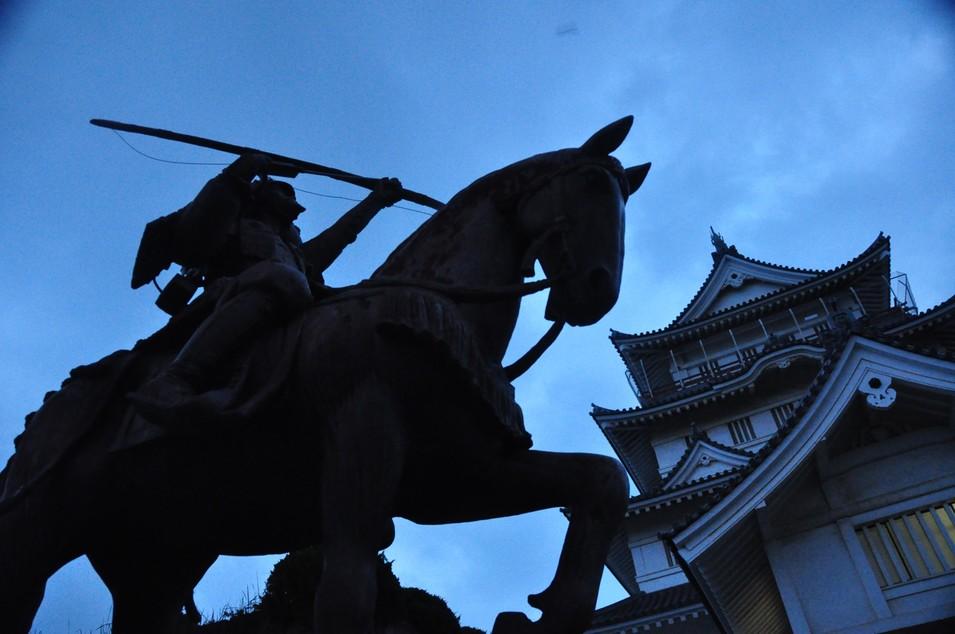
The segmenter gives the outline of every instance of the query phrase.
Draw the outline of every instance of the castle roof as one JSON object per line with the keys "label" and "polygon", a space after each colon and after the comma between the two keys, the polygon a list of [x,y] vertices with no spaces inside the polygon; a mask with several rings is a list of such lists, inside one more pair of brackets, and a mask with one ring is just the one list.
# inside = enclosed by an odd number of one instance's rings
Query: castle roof
{"label": "castle roof", "polygon": [[[869,368],[878,366],[880,373],[889,367],[897,378],[955,395],[955,354],[940,348],[915,346],[884,336],[867,334],[850,333],[840,346],[833,348],[823,361],[820,371],[809,387],[807,394],[796,406],[792,415],[781,426],[778,434],[771,438],[725,486],[715,489],[709,500],[695,513],[676,526],[671,534],[681,541],[703,525],[723,508],[729,505],[729,500],[754,504],[766,498],[781,481],[783,473],[788,476],[815,448],[824,438],[856,392],[849,384],[861,386],[874,374]],[[764,488],[757,494],[748,490],[757,485],[757,476],[772,479],[769,489]],[[688,560],[698,553],[689,552]]]}
{"label": "castle roof", "polygon": [[[645,619],[650,622],[640,624],[649,627],[657,620],[665,622],[667,618],[673,618],[673,612],[680,612],[682,618],[697,618],[706,614],[701,597],[691,584],[687,583],[648,593],[640,593],[599,609],[595,613],[589,631],[599,633],[601,626],[614,626],[614,632],[622,624]],[[697,607],[689,613],[684,608]]]}
{"label": "castle roof", "polygon": [[916,315],[895,326],[886,329],[885,335],[902,339],[909,338],[927,331],[932,331],[944,326],[950,330],[955,324],[955,294],[948,299],[931,308]]}
{"label": "castle roof", "polygon": [[[796,268],[762,261],[742,255],[733,247],[720,248],[713,254],[714,262],[709,274],[691,301],[669,325],[661,329],[635,334],[630,334],[612,330],[610,339],[620,353],[629,348],[652,348],[671,344],[730,327],[742,321],[753,319],[769,312],[775,312],[835,287],[845,285],[876,267],[886,276],[889,271],[890,238],[881,233],[862,253],[840,266],[827,270]],[[721,306],[716,302],[722,290],[730,286],[740,286],[751,280],[759,280],[772,290],[729,306]]]}
{"label": "castle roof", "polygon": [[626,425],[645,424],[667,417],[672,417],[705,405],[729,399],[740,393],[748,392],[750,385],[765,371],[774,367],[783,360],[791,360],[795,356],[821,359],[825,351],[822,343],[810,343],[781,339],[775,346],[768,346],[761,355],[741,365],[738,371],[729,376],[724,376],[683,389],[654,400],[652,406],[612,409],[592,404],[591,415],[601,428],[610,428]]}
{"label": "castle roof", "polygon": [[[766,555],[756,510],[770,502],[795,478],[812,467],[817,448],[837,442],[841,431],[847,431],[861,399],[873,408],[904,407],[899,416],[906,419],[933,420],[937,432],[949,438],[948,419],[955,400],[955,354],[939,346],[924,347],[880,335],[849,333],[840,345],[832,348],[806,395],[776,435],[720,487],[714,487],[707,500],[694,505],[695,511],[662,537],[677,550],[684,573],[701,588],[724,628],[729,631],[786,631],[788,622],[773,572]],[[884,451],[896,451],[897,445],[886,445]],[[758,611],[748,609],[751,605],[763,606]]]}
{"label": "castle roof", "polygon": [[[752,457],[751,453],[718,442],[701,434],[696,436],[677,462],[661,481],[656,492],[671,492],[726,474],[726,472],[746,465]],[[715,461],[727,468],[705,475],[699,475],[696,468],[702,464],[706,466]]]}

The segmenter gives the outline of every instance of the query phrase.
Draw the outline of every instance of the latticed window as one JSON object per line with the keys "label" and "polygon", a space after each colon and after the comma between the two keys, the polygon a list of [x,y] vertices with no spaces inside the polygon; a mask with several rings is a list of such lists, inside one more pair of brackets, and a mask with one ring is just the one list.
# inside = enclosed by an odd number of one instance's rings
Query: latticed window
{"label": "latticed window", "polygon": [[878,580],[880,587],[886,588],[955,571],[955,499],[941,504],[924,508],[855,528],[856,532],[870,565]]}
{"label": "latticed window", "polygon": [[777,429],[781,429],[787,419],[791,416],[795,409],[795,402],[793,402],[774,407],[771,409],[771,413],[775,422]]}
{"label": "latticed window", "polygon": [[755,439],[756,435],[753,428],[752,423],[749,416],[729,422],[729,429],[735,446]]}

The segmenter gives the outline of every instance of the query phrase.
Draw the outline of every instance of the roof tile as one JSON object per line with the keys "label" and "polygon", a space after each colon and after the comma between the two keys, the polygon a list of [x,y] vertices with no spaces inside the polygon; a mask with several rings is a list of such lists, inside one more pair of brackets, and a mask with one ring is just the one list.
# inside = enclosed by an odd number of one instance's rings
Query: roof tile
{"label": "roof tile", "polygon": [[590,627],[606,626],[628,621],[655,614],[689,606],[703,601],[691,584],[687,583],[649,593],[642,593],[596,610]]}

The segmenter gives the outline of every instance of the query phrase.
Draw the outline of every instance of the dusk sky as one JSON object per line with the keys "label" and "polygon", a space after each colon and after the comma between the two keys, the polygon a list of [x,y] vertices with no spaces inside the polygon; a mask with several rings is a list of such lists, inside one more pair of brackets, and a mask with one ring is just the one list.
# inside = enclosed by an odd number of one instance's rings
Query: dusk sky
{"label": "dusk sky", "polygon": [[[540,364],[515,383],[537,449],[613,453],[589,415],[591,403],[619,409],[636,405],[608,331],[640,332],[663,327],[689,302],[711,267],[710,225],[747,256],[793,266],[830,269],[856,256],[882,231],[892,237],[892,269],[907,273],[920,310],[929,308],[955,294],[955,12],[944,2],[239,2],[13,2],[0,6],[0,192],[0,299],[0,463],[6,463],[26,415],[77,365],[89,363],[154,331],[165,322],[151,287],[129,290],[130,270],[145,222],[185,205],[220,166],[161,163],[136,154],[113,133],[87,124],[94,116],[165,128],[286,154],[374,177],[397,176],[408,187],[443,200],[492,169],[536,153],[580,144],[601,126],[630,113],[637,122],[616,156],[626,165],[653,161],[652,173],[628,206],[625,277],[619,303],[598,325],[565,331]],[[553,574],[567,522],[556,509],[511,519],[434,528],[399,521],[396,541],[386,552],[402,582],[443,596],[465,624],[488,630],[500,610],[527,610],[525,595],[542,590]],[[45,634],[89,632],[109,620],[110,595],[82,558],[53,576],[34,628]],[[427,217],[394,207],[383,212],[325,276],[331,285],[351,284],[369,275],[391,249]],[[195,590],[198,606],[208,617],[262,589],[276,557],[221,558]],[[126,136],[140,151],[166,160],[226,164],[231,156],[145,137]],[[350,207],[348,201],[301,193],[303,235],[312,236]],[[542,295],[526,301],[508,360],[518,357],[546,330]],[[305,175],[293,183],[310,192],[360,198],[362,189]],[[598,605],[617,601],[626,594],[607,572]]]}

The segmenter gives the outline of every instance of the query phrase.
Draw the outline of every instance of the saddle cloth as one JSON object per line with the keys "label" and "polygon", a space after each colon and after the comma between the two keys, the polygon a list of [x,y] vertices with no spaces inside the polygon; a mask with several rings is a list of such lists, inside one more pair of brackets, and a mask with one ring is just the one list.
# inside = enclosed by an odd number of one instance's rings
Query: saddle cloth
{"label": "saddle cloth", "polygon": [[[195,425],[198,434],[214,423],[217,430],[250,421],[275,401],[287,387],[305,325],[311,335],[349,340],[361,332],[387,337],[402,336],[425,342],[429,350],[436,350],[464,372],[476,396],[490,409],[497,427],[515,450],[532,446],[513,389],[499,363],[487,363],[468,325],[462,320],[453,302],[441,295],[409,287],[381,289],[358,289],[328,298],[283,325],[273,328],[236,356],[220,385],[195,397],[195,402],[184,404],[184,411],[201,411],[212,419]],[[171,358],[206,313],[198,308],[171,319],[168,325],[130,350],[120,350],[92,364],[75,368],[59,390],[48,394],[39,410],[28,416],[24,432],[15,439],[16,451],[0,476],[0,512],[21,497],[44,476],[52,471],[84,438],[108,424],[107,409],[121,420],[108,443],[110,451],[120,451],[176,433],[149,422],[123,402],[124,395],[157,373]]]}

